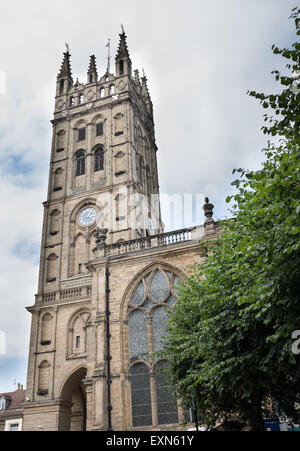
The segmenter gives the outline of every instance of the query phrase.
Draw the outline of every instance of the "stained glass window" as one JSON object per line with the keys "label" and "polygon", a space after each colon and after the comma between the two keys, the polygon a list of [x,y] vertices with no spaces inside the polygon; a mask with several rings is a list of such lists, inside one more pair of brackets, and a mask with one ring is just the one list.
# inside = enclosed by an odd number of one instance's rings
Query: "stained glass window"
{"label": "stained glass window", "polygon": [[[152,412],[156,412],[153,418],[157,418],[157,424],[169,424],[178,423],[178,409],[169,390],[166,377],[158,371],[168,363],[164,361],[157,362],[157,357],[151,353],[155,353],[163,348],[164,337],[166,337],[166,327],[168,320],[168,314],[176,301],[177,293],[174,287],[180,279],[171,271],[158,268],[145,275],[134,290],[129,303],[128,321],[129,333],[129,345],[131,386],[132,404],[132,427],[152,425]],[[156,394],[157,401],[155,405],[151,405],[151,385]],[[152,377],[152,385],[149,383]],[[142,360],[146,363],[137,362]]]}
{"label": "stained glass window", "polygon": [[165,300],[169,293],[169,283],[167,278],[161,271],[157,271],[154,275],[150,285],[150,293],[155,302],[162,302]]}
{"label": "stained glass window", "polygon": [[136,363],[131,369],[131,391],[132,413],[132,421],[133,427],[144,426],[152,425],[152,411],[151,402],[150,381],[150,377],[149,370],[146,365],[140,363]]}
{"label": "stained glass window", "polygon": [[131,305],[139,305],[143,302],[145,295],[144,285],[143,282],[140,282],[140,283],[134,292],[130,302]]}
{"label": "stained glass window", "polygon": [[178,290],[179,286],[180,279],[176,276],[174,278],[174,287],[175,291]]}
{"label": "stained glass window", "polygon": [[156,379],[157,408],[158,420],[158,424],[167,424],[178,423],[178,409],[175,401],[169,389],[166,378],[166,376],[160,371],[168,366],[166,361],[159,361],[155,368],[156,374],[155,380]]}
{"label": "stained glass window", "polygon": [[166,332],[165,331],[168,319],[168,313],[166,308],[162,306],[161,306],[154,309],[152,315],[152,331],[154,348],[154,352],[157,352],[163,349],[163,338],[166,334]]}
{"label": "stained glass window", "polygon": [[172,306],[176,302],[176,298],[174,296],[170,295],[166,302],[167,304]]}
{"label": "stained glass window", "polygon": [[146,359],[149,353],[148,348],[148,338],[147,329],[146,316],[143,311],[139,310],[134,310],[129,316],[129,331],[130,353],[130,362],[134,362],[136,360],[141,360]]}
{"label": "stained glass window", "polygon": [[143,305],[143,308],[147,311],[151,310],[152,309],[154,304],[147,298]]}

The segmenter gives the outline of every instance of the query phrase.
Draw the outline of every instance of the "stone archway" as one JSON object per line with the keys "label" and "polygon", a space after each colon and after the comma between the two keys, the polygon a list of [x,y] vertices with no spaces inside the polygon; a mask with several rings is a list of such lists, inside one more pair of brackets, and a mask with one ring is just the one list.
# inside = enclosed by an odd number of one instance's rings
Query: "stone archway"
{"label": "stone archway", "polygon": [[86,431],[86,395],[83,381],[86,376],[86,367],[80,367],[71,374],[64,383],[61,392],[60,398],[64,405],[64,408],[60,415],[59,422],[59,430],[66,431]]}

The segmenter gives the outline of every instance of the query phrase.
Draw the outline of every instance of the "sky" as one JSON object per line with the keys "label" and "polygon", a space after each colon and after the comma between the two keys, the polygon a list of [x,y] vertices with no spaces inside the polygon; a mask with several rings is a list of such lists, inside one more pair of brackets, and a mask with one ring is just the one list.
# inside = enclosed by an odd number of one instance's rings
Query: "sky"
{"label": "sky", "polygon": [[[133,69],[145,70],[154,107],[160,188],[162,194],[204,194],[214,205],[214,219],[222,219],[230,216],[225,199],[232,191],[232,169],[240,167],[258,169],[263,159],[262,149],[267,140],[260,130],[264,112],[258,102],[246,94],[248,89],[266,93],[277,92],[279,88],[274,82],[270,71],[276,68],[284,68],[283,61],[271,52],[272,43],[287,48],[295,39],[293,23],[289,18],[292,8],[298,5],[296,0],[216,0],[212,2],[201,0],[150,0],[107,1],[91,0],[87,4],[77,0],[51,1],[39,0],[3,0],[1,4],[0,25],[0,234],[0,392],[15,390],[14,380],[26,385],[26,372],[30,330],[30,315],[24,307],[33,305],[37,286],[43,208],[41,203],[46,200],[53,114],[56,77],[60,67],[66,42],[70,44],[73,78],[85,83],[90,55],[96,54],[99,75],[103,75],[106,69],[107,42],[110,37],[112,55],[116,54],[122,24],[125,28]],[[190,226],[193,218],[189,217],[183,225]],[[3,355],[3,337],[7,339]]]}

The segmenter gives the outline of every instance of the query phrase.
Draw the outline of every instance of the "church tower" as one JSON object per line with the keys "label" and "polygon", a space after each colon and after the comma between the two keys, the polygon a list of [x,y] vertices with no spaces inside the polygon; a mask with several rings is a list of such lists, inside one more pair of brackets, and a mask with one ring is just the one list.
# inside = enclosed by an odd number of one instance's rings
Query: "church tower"
{"label": "church tower", "polygon": [[[151,208],[151,196],[159,194],[154,127],[152,104],[145,77],[140,81],[136,71],[135,79],[131,78],[131,62],[127,46],[125,33],[120,34],[120,41],[116,59],[116,77],[107,71],[99,80],[94,54],[90,58],[86,84],[73,83],[69,49],[65,54],[57,80],[52,145],[49,180],[48,199],[44,204],[45,208],[39,288],[39,292],[45,293],[54,289],[60,289],[62,281],[88,272],[84,264],[92,257],[93,242],[91,238],[97,223],[108,229],[107,243],[110,244],[135,239],[149,234],[149,222],[157,224],[156,232],[162,232],[159,209]],[[141,198],[147,211],[146,218],[138,222],[133,221],[132,207]],[[154,216],[153,221],[147,221],[151,211]]]}
{"label": "church tower", "polygon": [[[115,76],[110,71],[110,59],[104,75],[99,78],[95,55],[90,56],[86,83],[74,82],[71,70],[71,57],[68,47],[57,78],[48,192],[44,208],[39,280],[35,304],[27,309],[32,315],[26,398],[24,406],[24,430],[91,430],[128,429],[140,427],[156,428],[161,422],[179,424],[181,412],[168,407],[169,417],[159,411],[171,403],[158,407],[158,393],[163,393],[164,388],[154,372],[155,361],[146,359],[146,354],[157,348],[159,340],[154,322],[160,331],[160,315],[175,299],[174,283],[184,277],[183,269],[199,255],[198,236],[192,228],[164,235],[160,216],[159,193],[153,113],[153,107],[145,75],[141,79],[137,70],[133,72],[125,33],[122,29],[115,61]],[[135,382],[150,385],[141,392],[146,399],[141,405],[137,404]],[[148,348],[141,351],[140,343]],[[149,334],[142,339],[140,333]]]}

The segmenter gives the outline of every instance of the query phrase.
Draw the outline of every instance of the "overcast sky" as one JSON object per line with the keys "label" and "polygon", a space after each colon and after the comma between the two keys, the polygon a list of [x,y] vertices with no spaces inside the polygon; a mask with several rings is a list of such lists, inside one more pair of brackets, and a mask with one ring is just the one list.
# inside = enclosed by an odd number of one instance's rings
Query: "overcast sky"
{"label": "overcast sky", "polygon": [[4,77],[6,92],[0,87],[0,179],[1,218],[0,225],[0,330],[5,332],[7,340],[6,356],[0,356],[0,392],[14,390],[13,379],[26,385],[26,372],[30,325],[30,314],[24,308],[33,304],[37,286],[39,254],[42,220],[42,202],[46,200],[51,138],[51,120],[53,112],[56,77],[61,64],[65,41],[71,46],[73,77],[85,83],[90,54],[96,54],[99,76],[104,74],[106,67],[107,39],[111,38],[112,54],[116,53],[122,23],[126,31],[133,68],[145,69],[154,106],[160,186],[161,193],[199,193],[208,196],[215,206],[215,218],[224,218],[229,215],[225,201],[226,196],[231,193],[232,169],[237,167],[258,168],[263,157],[261,150],[267,141],[260,131],[263,121],[263,111],[257,102],[246,95],[247,89],[268,92],[277,90],[270,73],[272,69],[282,67],[282,60],[271,53],[272,43],[287,47],[295,40],[293,24],[288,18],[297,0],[216,0],[212,2],[201,0],[151,0],[105,1],[51,0],[2,0],[0,15],[0,85]]}

